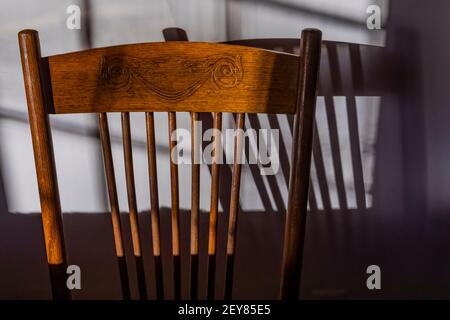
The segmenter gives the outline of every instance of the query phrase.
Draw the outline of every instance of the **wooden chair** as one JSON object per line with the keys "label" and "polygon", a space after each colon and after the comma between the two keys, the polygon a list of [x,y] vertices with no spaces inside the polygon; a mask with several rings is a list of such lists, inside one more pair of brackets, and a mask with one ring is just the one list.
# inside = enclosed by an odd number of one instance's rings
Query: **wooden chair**
{"label": "wooden chair", "polygon": [[[366,216],[372,209],[372,200],[366,197],[371,195],[371,171],[363,172],[364,156],[368,146],[362,137],[368,129],[357,113],[367,111],[375,106],[365,104],[364,97],[383,96],[395,94],[395,60],[391,53],[383,47],[370,45],[322,40],[321,60],[318,83],[318,95],[324,98],[324,109],[318,111],[323,114],[316,115],[316,120],[312,151],[312,166],[315,166],[315,172],[311,172],[312,183],[309,189],[307,235],[305,251],[306,258],[312,251],[325,250],[322,255],[305,266],[304,276],[308,281],[302,281],[302,291],[305,295],[325,297],[327,289],[317,289],[317,266],[324,266],[334,259],[341,259],[338,247],[355,248],[355,240],[361,242],[364,232],[361,227],[353,228],[361,213]],[[300,51],[298,39],[282,38],[263,39],[259,38],[227,41],[223,43],[296,54]],[[254,129],[269,125],[271,129],[280,129],[287,122],[292,130],[294,115],[267,115],[268,122],[262,122],[267,117],[253,114],[248,117],[248,124]],[[279,195],[279,187],[275,176],[267,176],[267,184],[261,183],[257,187],[258,196],[262,199],[268,199],[272,196],[279,212],[284,212],[285,203]],[[289,162],[286,143],[283,138],[278,146],[281,172],[285,181],[289,180]],[[173,26],[162,31],[166,41],[188,41],[187,31]],[[320,270],[321,277],[334,278],[339,271],[324,267]],[[220,203],[227,205],[229,191],[223,186],[220,190]],[[249,173],[257,185],[260,178],[259,169],[249,166]],[[223,167],[221,173],[222,182],[231,176],[231,168]],[[263,211],[273,211],[271,201],[262,201]],[[334,96],[344,96],[345,105],[335,105]],[[342,148],[348,148],[351,157],[346,161],[341,152]],[[276,240],[275,231],[265,238],[268,242]],[[337,298],[345,296],[345,289],[332,295]],[[331,282],[322,286],[328,287],[331,292],[336,283]],[[320,242],[330,244],[327,248],[316,246]],[[344,176],[350,173],[352,180],[344,180]],[[357,97],[364,99],[357,106]],[[342,135],[347,129],[349,135]],[[319,127],[322,135],[317,134]]]}
{"label": "wooden chair", "polygon": [[[163,298],[162,271],[160,241],[157,170],[153,112],[168,112],[169,133],[176,129],[176,112],[190,112],[193,124],[202,112],[213,113],[214,128],[221,129],[222,112],[236,113],[236,129],[244,129],[245,113],[295,114],[292,161],[289,189],[280,292],[281,299],[297,299],[299,292],[308,191],[315,109],[317,76],[320,61],[321,35],[319,30],[307,29],[302,32],[300,43],[300,57],[254,48],[232,45],[185,42],[151,43],[115,46],[41,58],[38,33],[32,29],[19,32],[19,41],[38,182],[47,259],[49,265],[53,298],[58,299],[71,298],[66,285],[66,257],[60,203],[48,114],[98,113],[116,253],[118,258],[123,295],[125,299],[130,297],[118,203],[108,126],[107,112],[121,112],[126,181],[133,250],[136,262],[140,299],[147,298],[135,193],[129,112],[145,112],[150,182],[152,236],[157,298]],[[238,215],[241,165],[235,160],[232,172],[227,249],[225,298],[231,300],[236,232]],[[172,209],[171,214],[173,273],[176,300],[181,298],[180,288],[181,284],[178,168],[172,161],[170,165]],[[192,164],[192,196],[190,242],[190,260],[191,297],[196,298],[198,287],[198,222],[200,189],[199,164]],[[219,162],[212,163],[211,201],[208,252],[209,258],[208,272],[215,272],[216,240],[219,180]],[[234,149],[235,159],[242,154],[243,137],[239,130],[235,137]],[[201,133],[192,126],[192,150],[200,150],[196,137]],[[177,142],[169,141],[170,149],[174,148]],[[214,287],[214,283],[209,282],[208,287]]]}

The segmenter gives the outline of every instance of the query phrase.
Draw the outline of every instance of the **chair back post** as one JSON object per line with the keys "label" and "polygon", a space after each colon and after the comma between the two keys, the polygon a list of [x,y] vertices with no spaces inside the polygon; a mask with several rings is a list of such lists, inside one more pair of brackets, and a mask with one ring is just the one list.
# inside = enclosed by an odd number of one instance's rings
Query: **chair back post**
{"label": "chair back post", "polygon": [[18,36],[23,70],[24,81],[28,106],[29,120],[31,131],[41,208],[46,251],[49,268],[53,299],[70,299],[70,294],[65,282],[67,264],[64,243],[60,202],[50,128],[48,114],[50,102],[48,95],[49,84],[44,81],[43,61],[41,57],[39,39],[37,31],[31,30],[25,30],[20,32]]}
{"label": "chair back post", "polygon": [[302,33],[300,43],[300,58],[298,80],[298,94],[293,136],[292,153],[292,165],[290,175],[288,198],[288,207],[285,228],[280,295],[282,299],[298,299],[299,295],[304,245],[309,182],[310,178],[310,172],[311,156],[314,126],[317,82],[320,61],[321,45],[321,31],[313,29],[305,29]]}

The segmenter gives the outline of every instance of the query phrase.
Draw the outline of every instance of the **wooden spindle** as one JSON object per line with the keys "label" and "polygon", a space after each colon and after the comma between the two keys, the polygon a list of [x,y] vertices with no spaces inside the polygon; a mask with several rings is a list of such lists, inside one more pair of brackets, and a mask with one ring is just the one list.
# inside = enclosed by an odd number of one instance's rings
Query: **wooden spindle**
{"label": "wooden spindle", "polygon": [[107,113],[99,113],[98,116],[100,132],[100,139],[102,148],[104,164],[110,208],[116,255],[118,259],[119,269],[123,299],[128,300],[130,299],[130,295],[129,282],[125,256],[124,252],[123,239],[120,217],[120,212],[118,200],[115,176],[111,146]]}
{"label": "wooden spindle", "polygon": [[179,197],[178,174],[178,166],[175,159],[172,159],[172,155],[176,155],[174,151],[177,143],[176,139],[172,140],[172,134],[174,134],[176,129],[176,112],[168,112],[169,124],[169,129],[170,159],[171,193],[171,218],[172,240],[173,269],[174,289],[174,296],[175,300],[181,299],[181,273],[180,252],[179,211]]}
{"label": "wooden spindle", "polygon": [[232,292],[234,273],[234,264],[236,243],[237,225],[239,205],[240,180],[241,176],[241,168],[244,140],[244,132],[245,114],[240,112],[237,116],[237,130],[235,135],[234,148],[234,159],[232,177],[232,182],[230,202],[229,217],[227,240],[227,255],[226,270],[225,293],[224,299],[229,301],[232,297]]}
{"label": "wooden spindle", "polygon": [[199,115],[196,111],[191,114],[191,153],[192,183],[191,206],[190,243],[190,296],[192,300],[198,300],[198,275],[199,261],[198,257],[199,249],[199,212],[200,190],[200,153],[201,149],[200,142],[201,133],[196,125],[199,119]]}
{"label": "wooden spindle", "polygon": [[211,166],[211,195],[210,206],[209,223],[208,246],[208,267],[207,298],[210,300],[214,299],[216,267],[216,258],[217,226],[219,199],[219,185],[220,165],[219,160],[221,156],[219,152],[222,152],[221,143],[221,137],[216,135],[218,129],[220,132],[222,128],[222,113],[214,113],[213,120],[213,128],[215,128],[213,145],[214,147],[213,162]]}
{"label": "wooden spindle", "polygon": [[143,300],[147,299],[144,269],[142,255],[141,244],[139,230],[138,214],[135,190],[135,186],[132,151],[132,144],[129,113],[127,112],[122,112],[122,130],[124,154],[125,170],[127,191],[130,223],[131,233],[133,248],[136,264],[137,277],[139,293],[139,298]]}
{"label": "wooden spindle", "polygon": [[146,122],[147,144],[148,165],[151,206],[150,212],[151,218],[152,240],[155,269],[155,276],[156,298],[159,300],[164,299],[163,275],[161,252],[160,227],[159,206],[158,184],[157,173],[156,148],[155,139],[154,116],[153,112],[146,112]]}
{"label": "wooden spindle", "polygon": [[18,35],[25,88],[28,107],[29,120],[31,132],[41,209],[41,215],[43,227],[46,252],[50,275],[53,299],[71,299],[70,294],[66,285],[66,271],[67,263],[65,250],[59,193],[55,165],[51,133],[48,115],[48,109],[49,101],[45,100],[45,92],[50,84],[43,81],[42,61],[38,33],[33,30],[23,30]]}
{"label": "wooden spindle", "polygon": [[321,32],[313,29],[307,29],[302,32],[300,47],[300,57],[298,81],[299,88],[296,114],[294,126],[292,156],[292,164],[289,185],[287,217],[286,218],[282,266],[280,293],[282,299],[298,299],[299,295],[305,234],[308,193],[310,178],[310,169],[314,128],[316,93],[321,46]]}

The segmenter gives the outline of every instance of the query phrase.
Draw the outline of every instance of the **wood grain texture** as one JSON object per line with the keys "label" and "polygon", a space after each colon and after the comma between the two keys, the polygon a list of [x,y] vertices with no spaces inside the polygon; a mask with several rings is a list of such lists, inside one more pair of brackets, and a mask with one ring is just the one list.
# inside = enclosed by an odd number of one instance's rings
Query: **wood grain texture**
{"label": "wood grain texture", "polygon": [[[177,237],[173,231],[172,232],[172,236],[177,238],[178,243],[180,238],[179,232],[178,193],[178,167],[171,162],[170,173],[171,171],[171,181],[172,203],[172,211],[171,215],[172,225],[177,224],[176,229]],[[174,291],[174,298],[178,301],[181,297],[181,267],[180,254],[173,255],[173,269]],[[192,285],[197,283],[193,270],[198,264],[198,255],[194,255],[190,254],[190,264],[191,268],[190,272],[191,276],[190,279],[191,283],[191,296],[196,295],[198,290],[196,290],[195,285]],[[168,41],[175,41],[171,36],[177,37],[182,36],[182,29],[178,29],[174,32],[162,30],[167,42]],[[169,119],[169,137],[176,128],[176,114],[170,111],[168,115]],[[170,141],[170,150],[172,153],[173,146]],[[176,201],[177,205],[175,211],[173,205]],[[176,210],[176,219],[174,216]],[[195,178],[193,176],[193,184]],[[191,249],[192,247],[192,240],[191,242]],[[193,175],[195,170],[192,171]],[[173,183],[173,182],[175,182],[175,187]],[[194,190],[193,195],[194,197]]]}
{"label": "wood grain texture", "polygon": [[217,101],[220,101],[220,108],[222,112],[273,113],[294,113],[297,87],[298,57],[293,55],[246,47],[229,45],[188,42],[170,42],[166,43],[153,43],[108,47],[48,57],[54,101],[54,113],[112,112],[117,111],[169,111],[210,112],[217,111]]}
{"label": "wood grain texture", "polygon": [[292,156],[292,165],[290,175],[288,198],[288,205],[285,229],[280,292],[281,299],[298,299],[299,295],[304,245],[309,184],[310,180],[310,170],[314,127],[317,81],[319,68],[321,48],[321,32],[313,29],[307,29],[302,32],[300,47],[300,54],[303,58],[299,68],[299,92],[297,104],[297,109],[294,126]]}
{"label": "wood grain texture", "polygon": [[[170,164],[171,198],[171,216],[172,238],[172,251],[173,255],[180,255],[180,249],[179,222],[179,194],[178,171],[178,165],[174,161],[174,159],[170,159]],[[168,113],[169,123],[169,134],[170,156],[172,156],[172,152],[175,150],[177,142],[176,140],[172,140],[172,136],[176,129],[176,115],[173,111]]]}
{"label": "wood grain texture", "polygon": [[157,171],[156,149],[155,136],[154,117],[153,113],[146,113],[146,121],[147,143],[148,162],[149,178],[149,184],[151,204],[151,217],[152,235],[153,251],[153,255],[157,256],[161,256],[160,230],[159,205],[158,184]]}
{"label": "wood grain texture", "polygon": [[180,230],[179,207],[179,193],[178,170],[178,166],[172,157],[172,154],[176,154],[174,151],[176,147],[177,143],[176,139],[172,140],[172,134],[174,134],[176,129],[176,112],[169,112],[168,114],[169,130],[170,160],[170,170],[171,192],[171,220],[172,242],[173,268],[174,290],[174,296],[175,300],[179,300],[181,297],[181,275],[180,252]]}
{"label": "wood grain texture", "polygon": [[162,267],[161,250],[160,220],[159,211],[159,203],[158,186],[157,169],[156,150],[155,137],[154,114],[149,111],[146,115],[147,150],[148,158],[149,182],[151,205],[150,213],[151,217],[152,242],[155,267],[155,276],[156,298],[159,300],[164,298]]}
{"label": "wood grain texture", "polygon": [[192,182],[191,205],[190,243],[190,298],[196,300],[198,296],[198,272],[199,236],[199,220],[200,188],[200,164],[201,138],[202,134],[199,130],[197,123],[199,120],[199,115],[196,111],[191,114],[191,158]]}
{"label": "wood grain texture", "polygon": [[[118,200],[114,167],[111,146],[107,113],[98,113],[100,140],[101,142],[104,164],[108,194],[109,199],[111,216],[116,255],[118,258],[123,298],[127,300],[130,298],[128,273],[125,261],[125,256],[123,242],[123,238],[120,217],[120,210]],[[123,267],[119,265],[123,263]]]}
{"label": "wood grain texture", "polygon": [[237,128],[234,143],[234,159],[232,177],[230,202],[229,217],[227,240],[227,254],[226,271],[225,294],[225,299],[229,301],[232,297],[232,292],[234,273],[234,259],[236,244],[236,240],[237,228],[239,205],[240,183],[241,178],[242,160],[244,141],[244,136],[245,114],[241,113],[237,115]]}
{"label": "wood grain texture", "polygon": [[123,257],[124,255],[123,243],[120,219],[120,211],[118,201],[116,184],[113,161],[111,147],[107,114],[105,113],[98,114],[101,144],[103,153],[104,163],[110,207],[113,229],[113,233],[115,242],[115,249],[117,257]]}
{"label": "wood grain texture", "polygon": [[139,230],[138,213],[135,188],[135,183],[133,162],[132,149],[132,143],[129,113],[124,111],[121,116],[122,126],[123,144],[126,182],[128,202],[130,225],[133,250],[136,262],[136,266],[139,294],[140,299],[145,300],[147,297],[144,271],[142,255],[141,242]]}
{"label": "wood grain texture", "polygon": [[213,162],[211,166],[211,189],[210,206],[209,221],[208,244],[208,269],[207,296],[210,300],[214,299],[215,286],[216,264],[217,229],[217,225],[219,202],[219,190],[220,184],[219,180],[220,174],[220,154],[217,150],[222,150],[221,145],[221,138],[218,133],[222,130],[222,113],[216,112],[213,116],[213,126],[214,132],[213,139]]}
{"label": "wood grain texture", "polygon": [[130,218],[130,222],[131,232],[132,238],[133,250],[135,256],[141,256],[142,253],[141,246],[137,214],[138,214],[137,207],[135,188],[134,169],[133,165],[132,146],[129,113],[125,112],[122,115],[122,127],[123,141],[124,157],[127,193]]}
{"label": "wood grain texture", "polygon": [[30,127],[31,131],[41,210],[47,260],[49,265],[53,299],[71,299],[65,281],[65,269],[67,264],[63,234],[61,210],[51,134],[47,111],[48,101],[46,94],[46,83],[43,79],[42,64],[38,34],[32,30],[23,30],[18,35],[28,109]]}
{"label": "wood grain texture", "polygon": [[214,131],[213,140],[213,146],[214,150],[213,157],[213,161],[211,165],[211,197],[210,204],[209,227],[208,250],[208,255],[216,255],[217,220],[219,200],[219,189],[220,185],[219,181],[220,171],[220,154],[216,151],[221,149],[221,138],[218,132],[222,130],[222,113],[214,113],[213,120],[213,127]]}
{"label": "wood grain texture", "polygon": [[191,228],[190,247],[190,251],[191,255],[198,255],[199,228],[198,221],[199,217],[200,185],[200,158],[201,144],[200,146],[201,138],[201,132],[198,131],[197,122],[199,121],[199,117],[198,113],[194,112],[191,115],[191,160],[192,180],[191,209]]}
{"label": "wood grain texture", "polygon": [[[152,237],[155,265],[157,298],[163,298],[162,271],[155,138],[153,112],[169,112],[169,136],[176,128],[176,111],[190,111],[193,123],[199,116],[198,112],[214,112],[214,128],[221,128],[222,112],[237,113],[237,129],[244,129],[245,113],[295,113],[293,149],[282,267],[281,298],[298,299],[300,284],[313,132],[317,79],[320,56],[320,30],[307,30],[302,33],[300,57],[253,48],[232,45],[182,42],[138,44],[96,49],[44,58],[40,57],[37,32],[27,30],[20,33],[19,37],[40,195],[46,247],[54,297],[69,297],[65,284],[65,270],[66,262],[58,191],[48,117],[48,113],[101,113],[99,117],[105,158],[110,159],[110,146],[105,112],[122,112],[122,124],[126,178],[132,240],[136,264],[140,298],[146,299],[146,290],[135,192],[129,111],[146,111],[147,140],[150,182]],[[236,140],[232,179],[227,246],[225,298],[231,300],[232,294],[238,218],[241,165],[239,159],[243,142],[239,132]],[[178,166],[171,161],[170,165],[172,206],[171,213],[173,273],[175,299],[181,299],[181,276]],[[219,178],[219,164],[212,164],[211,207],[208,240],[208,298],[214,299]],[[200,194],[199,166],[192,165],[192,204],[190,245],[191,267],[191,297],[197,297],[199,238],[198,222]],[[113,219],[113,228],[118,258],[123,259],[124,249],[120,242],[117,195],[112,186],[113,174],[112,159],[105,162]],[[178,142],[170,140],[169,144],[171,153]],[[197,145],[194,139],[191,146],[196,150]]]}

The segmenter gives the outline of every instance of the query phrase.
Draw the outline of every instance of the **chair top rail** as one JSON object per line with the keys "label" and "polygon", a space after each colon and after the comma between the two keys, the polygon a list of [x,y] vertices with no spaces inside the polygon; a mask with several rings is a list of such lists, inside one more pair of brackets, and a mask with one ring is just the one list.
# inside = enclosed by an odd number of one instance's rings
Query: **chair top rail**
{"label": "chair top rail", "polygon": [[295,113],[297,93],[299,57],[294,55],[256,48],[235,45],[194,42],[156,42],[152,43],[133,44],[94,49],[51,56],[44,58],[44,70],[47,74],[50,82],[52,100],[49,109],[49,113],[61,114],[68,113],[124,112],[140,111],[209,112],[258,113],[271,113],[290,114]]}

